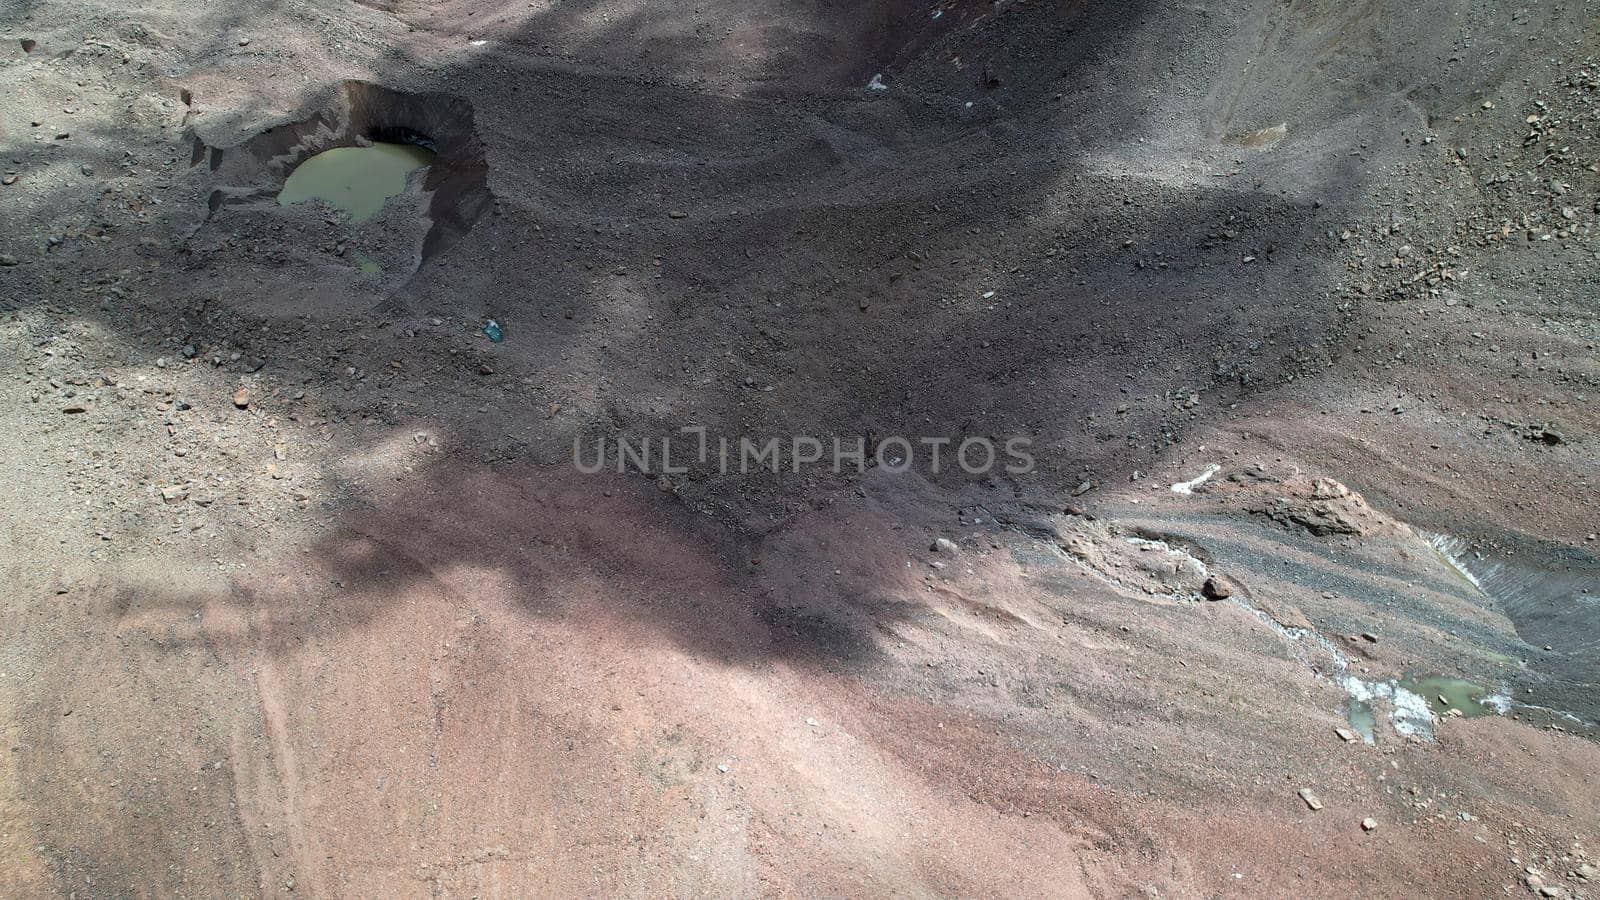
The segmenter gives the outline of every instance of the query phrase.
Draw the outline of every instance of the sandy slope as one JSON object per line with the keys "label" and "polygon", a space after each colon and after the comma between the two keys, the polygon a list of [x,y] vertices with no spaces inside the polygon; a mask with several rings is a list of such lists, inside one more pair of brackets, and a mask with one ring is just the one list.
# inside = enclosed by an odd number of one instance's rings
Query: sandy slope
{"label": "sandy slope", "polygon": [[[0,447],[13,462],[0,491],[1,883],[8,895],[982,894],[1076,896],[1591,895],[1600,789],[1597,501],[1600,94],[1592,3],[981,3],[291,3],[264,8],[26,4],[0,13],[5,232],[0,235]],[[440,206],[469,179],[422,182],[359,230],[319,207],[277,208],[259,134],[331,135],[345,78],[464,103],[485,205]],[[1040,468],[1029,475],[767,473],[577,474],[572,440],[670,435],[689,424],[726,436],[1032,436]],[[1342,740],[1348,677],[1375,684],[1417,672],[1465,677],[1516,700],[1504,717],[1438,717],[1408,736],[1380,702],[1374,743]],[[1470,583],[1429,540],[1462,537],[1469,570],[1524,573]],[[434,244],[440,210],[464,215],[462,232]],[[382,277],[362,275],[352,250],[382,262]],[[1218,470],[1189,495],[1168,486]],[[1233,596],[1201,600],[1211,575]]]}

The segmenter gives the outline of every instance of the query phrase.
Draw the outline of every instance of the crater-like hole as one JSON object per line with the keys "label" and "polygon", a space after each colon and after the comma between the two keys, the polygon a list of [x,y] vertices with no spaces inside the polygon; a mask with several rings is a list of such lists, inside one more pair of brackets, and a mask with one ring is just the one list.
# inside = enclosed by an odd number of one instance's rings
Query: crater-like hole
{"label": "crater-like hole", "polygon": [[439,94],[408,94],[357,80],[342,83],[328,99],[290,123],[271,127],[234,147],[213,147],[197,138],[192,162],[196,165],[207,158],[221,181],[209,204],[212,216],[233,205],[258,206],[270,199],[284,206],[316,198],[343,211],[358,223],[376,215],[389,199],[402,192],[417,169],[424,169],[420,188],[427,196],[428,229],[420,253],[424,262],[467,233],[491,203],[483,148],[475,132],[472,106],[461,98]]}

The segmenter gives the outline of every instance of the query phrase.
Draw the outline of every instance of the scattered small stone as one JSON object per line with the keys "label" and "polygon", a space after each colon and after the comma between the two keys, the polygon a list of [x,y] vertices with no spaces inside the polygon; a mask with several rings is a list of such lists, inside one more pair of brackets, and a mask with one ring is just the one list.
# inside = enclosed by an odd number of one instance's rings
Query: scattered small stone
{"label": "scattered small stone", "polygon": [[14,185],[18,180],[18,176],[14,174],[10,174],[0,177],[0,184],[7,186]]}
{"label": "scattered small stone", "polygon": [[167,503],[172,504],[179,503],[187,499],[189,495],[187,489],[181,486],[169,486],[161,488],[161,493],[163,500]]}
{"label": "scattered small stone", "polygon": [[1369,632],[1363,632],[1359,635],[1361,639],[1369,643],[1378,643],[1380,639],[1376,634]]}
{"label": "scattered small stone", "polygon": [[251,402],[251,396],[248,389],[241,387],[232,394],[232,401],[235,406],[240,409],[244,409],[248,408]]}
{"label": "scattered small stone", "polygon": [[1299,796],[1311,810],[1316,811],[1323,809],[1323,804],[1317,796],[1308,788],[1303,788],[1298,791]]}
{"label": "scattered small stone", "polygon": [[673,219],[682,219],[687,217],[687,213],[679,210],[669,211],[669,217]]}
{"label": "scattered small stone", "polygon": [[1353,743],[1360,740],[1359,736],[1354,732],[1349,729],[1340,727],[1335,729],[1336,735],[1341,738],[1344,742]]}
{"label": "scattered small stone", "polygon": [[1369,832],[1374,830],[1378,827],[1378,823],[1376,819],[1369,817],[1362,820],[1361,824],[1362,830]]}
{"label": "scattered small stone", "polygon": [[16,266],[19,264],[17,258],[9,254],[0,254],[0,266],[9,267]]}
{"label": "scattered small stone", "polygon": [[1559,432],[1548,426],[1544,426],[1530,431],[1528,435],[1528,439],[1552,446],[1557,446],[1565,443],[1565,437]]}
{"label": "scattered small stone", "polygon": [[953,556],[959,554],[959,548],[954,542],[947,538],[941,537],[933,542],[930,547],[931,551]]}

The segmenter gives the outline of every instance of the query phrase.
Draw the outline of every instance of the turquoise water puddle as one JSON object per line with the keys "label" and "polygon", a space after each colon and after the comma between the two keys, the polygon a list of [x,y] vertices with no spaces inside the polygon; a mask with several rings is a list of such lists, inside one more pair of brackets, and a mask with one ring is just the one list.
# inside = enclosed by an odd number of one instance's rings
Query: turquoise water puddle
{"label": "turquoise water puddle", "polygon": [[380,264],[368,255],[356,249],[351,255],[357,267],[363,274],[371,276],[381,276],[383,271]]}
{"label": "turquoise water puddle", "polygon": [[1484,687],[1462,679],[1435,675],[1407,677],[1399,682],[1401,686],[1423,697],[1436,715],[1455,710],[1467,717],[1493,715],[1501,711],[1495,706],[1492,692]]}

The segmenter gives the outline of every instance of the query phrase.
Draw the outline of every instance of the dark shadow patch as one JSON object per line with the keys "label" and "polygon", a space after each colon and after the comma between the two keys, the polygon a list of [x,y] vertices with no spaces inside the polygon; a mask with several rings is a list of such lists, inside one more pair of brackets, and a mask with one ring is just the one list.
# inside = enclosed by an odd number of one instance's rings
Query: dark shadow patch
{"label": "dark shadow patch", "polygon": [[824,665],[862,661],[877,652],[872,638],[840,618],[822,610],[795,605],[776,604],[757,608],[756,617],[768,628],[775,649],[786,656],[795,656]]}

